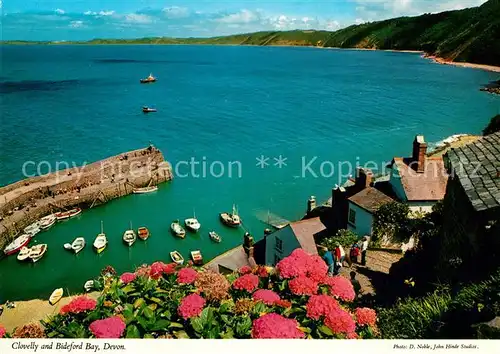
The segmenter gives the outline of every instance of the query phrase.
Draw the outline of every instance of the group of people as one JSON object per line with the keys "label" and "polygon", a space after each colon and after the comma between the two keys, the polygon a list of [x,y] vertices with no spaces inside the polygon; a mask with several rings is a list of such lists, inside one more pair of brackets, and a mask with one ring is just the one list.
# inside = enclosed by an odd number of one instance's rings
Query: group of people
{"label": "group of people", "polygon": [[330,276],[334,275],[338,275],[340,271],[343,266],[344,261],[347,261],[350,267],[354,263],[358,263],[358,258],[361,253],[361,265],[366,266],[366,254],[368,246],[368,239],[365,237],[358,242],[353,245],[350,250],[349,254],[346,253],[342,245],[338,242],[335,244],[335,248],[332,250],[326,249],[323,258],[328,266],[328,273]]}

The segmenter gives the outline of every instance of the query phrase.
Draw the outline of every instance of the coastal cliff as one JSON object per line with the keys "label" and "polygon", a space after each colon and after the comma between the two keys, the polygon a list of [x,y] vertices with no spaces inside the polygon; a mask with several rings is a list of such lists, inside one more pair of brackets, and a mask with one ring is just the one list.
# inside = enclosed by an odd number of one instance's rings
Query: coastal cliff
{"label": "coastal cliff", "polygon": [[173,178],[171,167],[165,160],[160,150],[151,146],[147,148],[131,151],[83,166],[71,168],[40,176],[31,177],[0,188],[0,250],[25,227],[44,216],[56,212],[69,209],[73,207],[90,208],[116,198],[132,193],[133,189],[151,184],[155,185]]}

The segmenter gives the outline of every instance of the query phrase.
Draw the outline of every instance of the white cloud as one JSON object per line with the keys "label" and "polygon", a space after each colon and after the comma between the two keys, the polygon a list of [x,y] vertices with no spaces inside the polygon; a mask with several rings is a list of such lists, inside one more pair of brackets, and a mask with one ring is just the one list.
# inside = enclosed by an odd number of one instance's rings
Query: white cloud
{"label": "white cloud", "polygon": [[98,13],[94,12],[93,12],[89,10],[89,11],[84,12],[84,15],[90,16],[91,15],[95,15]]}
{"label": "white cloud", "polygon": [[153,22],[153,17],[150,16],[145,14],[132,13],[130,14],[125,15],[125,20],[130,23],[143,24],[149,24]]}
{"label": "white cloud", "polygon": [[357,25],[365,23],[365,20],[361,19],[363,18],[358,18],[355,20],[355,24],[359,24]]}
{"label": "white cloud", "polygon": [[100,11],[98,14],[98,15],[103,16],[111,16],[116,12],[112,10],[109,11]]}
{"label": "white cloud", "polygon": [[89,16],[98,16],[96,17],[105,16],[111,16],[115,14],[115,11],[111,10],[107,11],[102,11],[102,10],[98,12],[94,12],[89,10],[89,11],[84,12],[83,14]]}
{"label": "white cloud", "polygon": [[166,17],[171,19],[178,18],[184,18],[189,17],[190,13],[189,9],[184,7],[172,6],[173,7],[168,7],[163,9],[162,11],[165,15]]}
{"label": "white cloud", "polygon": [[217,22],[231,24],[246,24],[259,21],[261,18],[261,14],[255,11],[251,11],[246,9],[241,10],[241,11],[227,15],[218,19],[216,19]]}
{"label": "white cloud", "polygon": [[59,9],[54,10],[55,13],[61,15],[65,14],[65,11],[61,9],[57,8]]}
{"label": "white cloud", "polygon": [[340,28],[341,26],[339,22],[335,20],[330,20],[325,23],[325,29],[329,30],[330,31],[334,31]]}
{"label": "white cloud", "polygon": [[71,21],[69,25],[70,27],[75,28],[80,28],[84,27],[84,22],[79,20],[75,21]]}

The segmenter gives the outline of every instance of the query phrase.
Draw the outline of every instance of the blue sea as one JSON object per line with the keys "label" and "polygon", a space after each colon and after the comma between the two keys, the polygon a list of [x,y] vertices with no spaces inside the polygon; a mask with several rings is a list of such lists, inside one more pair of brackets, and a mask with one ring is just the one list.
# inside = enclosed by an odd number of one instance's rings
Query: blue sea
{"label": "blue sea", "polygon": [[[2,46],[0,158],[0,184],[5,185],[23,178],[23,174],[44,173],[60,164],[79,165],[152,144],[159,148],[178,171],[173,181],[162,185],[156,194],[132,195],[84,212],[80,217],[57,225],[47,232],[37,235],[35,242],[49,244],[49,249],[45,257],[35,265],[19,263],[14,256],[0,261],[0,301],[48,296],[54,288],[63,287],[69,293],[81,292],[83,284],[108,264],[123,272],[143,263],[168,259],[169,252],[177,248],[187,259],[191,250],[200,249],[207,260],[241,243],[244,230],[251,232],[256,239],[261,239],[268,213],[290,220],[302,218],[308,197],[314,194],[320,202],[329,198],[333,186],[339,182],[339,162],[346,161],[353,164],[374,161],[380,167],[394,156],[405,156],[411,154],[411,144],[415,134],[423,134],[431,144],[457,133],[479,133],[500,108],[500,98],[479,91],[480,86],[499,78],[497,74],[479,70],[440,65],[410,53],[283,47],[205,46],[81,46],[59,45],[55,46]],[[171,220],[191,217],[195,212],[202,225],[202,231],[183,240],[174,239],[168,231]],[[120,238],[131,221],[135,227],[146,225],[153,235],[147,242],[137,242],[130,250],[123,245]],[[218,212],[231,210],[233,204],[237,205],[245,226],[240,230],[225,229],[218,221]],[[89,246],[100,228],[101,219],[110,242],[108,248],[99,256]],[[64,250],[62,245],[78,236],[86,236],[88,247],[76,257]],[[223,243],[213,244],[206,233],[213,228],[223,237]],[[159,79],[155,84],[141,85],[138,81],[151,73]],[[145,115],[140,110],[145,105],[157,108],[158,112]],[[353,173],[343,164],[342,175]],[[23,165],[33,161],[23,173]]]}

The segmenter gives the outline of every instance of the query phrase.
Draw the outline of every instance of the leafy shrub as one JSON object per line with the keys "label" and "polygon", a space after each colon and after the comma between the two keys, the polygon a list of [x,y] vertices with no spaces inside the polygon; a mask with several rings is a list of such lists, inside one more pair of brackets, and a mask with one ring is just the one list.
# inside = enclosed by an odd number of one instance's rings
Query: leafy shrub
{"label": "leafy shrub", "polygon": [[376,244],[385,238],[391,241],[407,242],[411,235],[411,222],[408,217],[410,212],[409,205],[397,202],[391,202],[383,205],[375,212],[374,217],[372,238],[372,242]]}
{"label": "leafy shrub", "polygon": [[339,243],[345,248],[349,249],[353,244],[359,240],[359,236],[354,232],[346,229],[342,229],[337,232],[335,236],[327,238],[321,243],[330,250],[335,249],[337,243]]}

